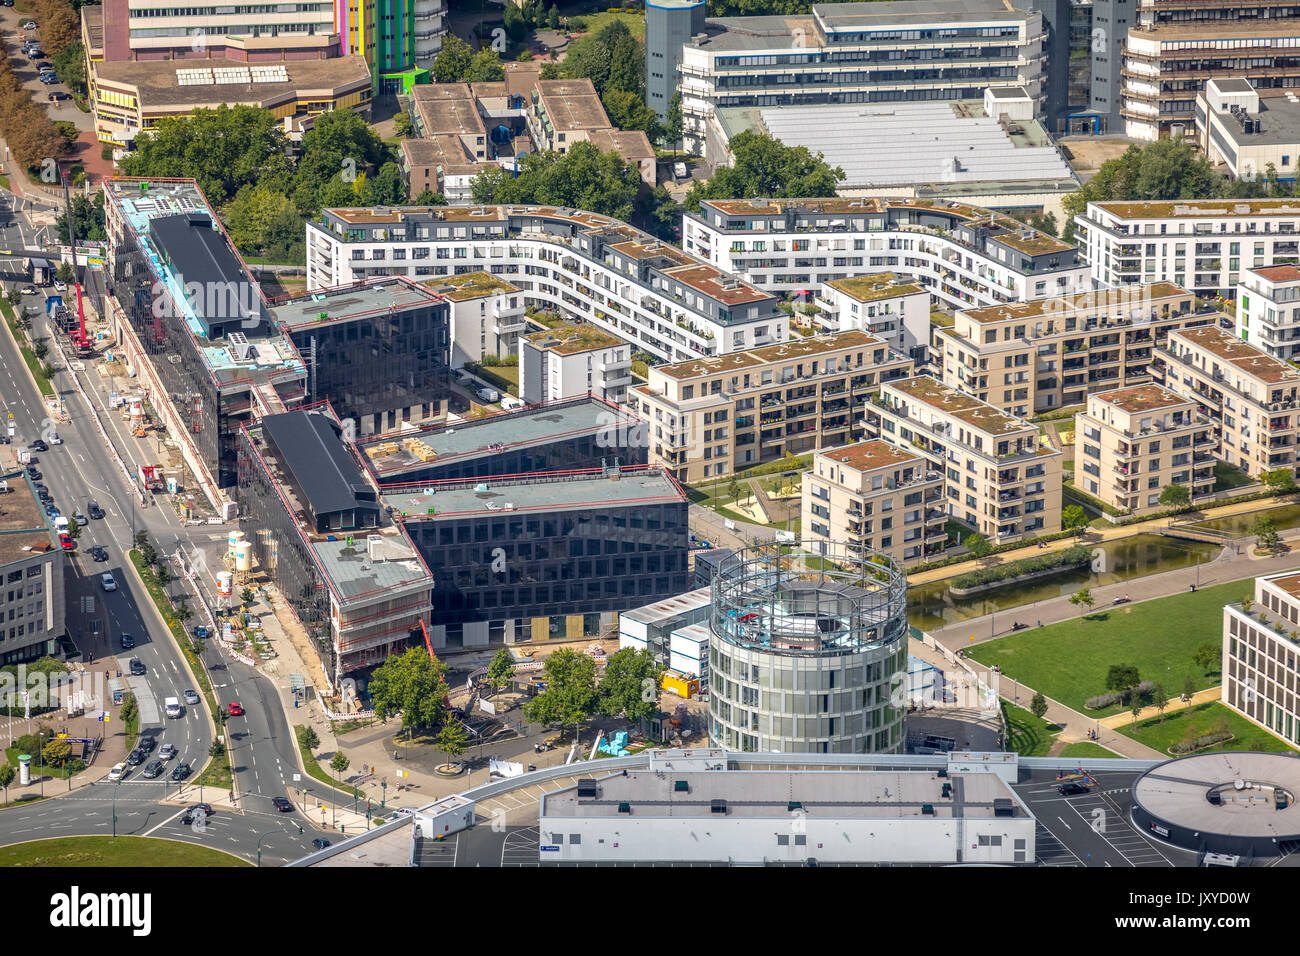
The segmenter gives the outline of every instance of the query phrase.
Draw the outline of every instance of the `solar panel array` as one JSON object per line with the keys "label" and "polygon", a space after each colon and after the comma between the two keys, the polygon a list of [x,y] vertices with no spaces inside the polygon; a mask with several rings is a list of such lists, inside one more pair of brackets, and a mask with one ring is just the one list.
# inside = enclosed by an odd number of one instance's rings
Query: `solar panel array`
{"label": "solar panel array", "polygon": [[286,66],[282,64],[250,66],[251,79],[253,83],[268,82],[288,82],[289,78]]}
{"label": "solar panel array", "polygon": [[212,70],[208,69],[176,69],[177,85],[182,86],[213,85],[213,80]]}
{"label": "solar panel array", "polygon": [[252,81],[247,67],[240,67],[232,68],[227,67],[213,69],[214,81],[217,85],[239,84],[247,84]]}
{"label": "solar panel array", "polygon": [[1060,180],[1072,177],[1069,166],[1054,147],[1016,147],[995,118],[959,118],[948,103],[937,102],[761,109],[762,122],[772,136],[789,146],[806,146],[810,151],[823,153],[828,165],[842,167],[846,174],[845,185],[914,185],[995,181]]}

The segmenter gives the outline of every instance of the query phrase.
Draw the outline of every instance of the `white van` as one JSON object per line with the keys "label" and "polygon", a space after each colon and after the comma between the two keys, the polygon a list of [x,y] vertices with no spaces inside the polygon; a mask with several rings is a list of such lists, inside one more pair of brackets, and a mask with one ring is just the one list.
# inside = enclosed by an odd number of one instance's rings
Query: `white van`
{"label": "white van", "polygon": [[179,699],[175,697],[169,697],[165,699],[165,713],[168,718],[178,718],[182,716],[183,711]]}
{"label": "white van", "polygon": [[69,527],[69,518],[60,515],[54,519],[54,526],[57,531],[67,531]]}

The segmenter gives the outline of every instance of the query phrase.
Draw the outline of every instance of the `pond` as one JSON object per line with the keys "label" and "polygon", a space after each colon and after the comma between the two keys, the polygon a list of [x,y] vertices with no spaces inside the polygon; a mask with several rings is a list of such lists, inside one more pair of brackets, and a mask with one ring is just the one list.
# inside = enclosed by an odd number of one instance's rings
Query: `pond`
{"label": "pond", "polygon": [[1152,574],[1194,566],[1198,563],[1213,560],[1220,550],[1218,545],[1144,534],[1105,543],[1095,547],[1093,568],[1074,568],[1056,575],[1001,587],[964,598],[953,597],[948,590],[948,579],[908,588],[908,616],[911,624],[923,630],[932,631],[960,621],[1073,593],[1083,585],[1102,586]]}
{"label": "pond", "polygon": [[1300,527],[1300,504],[1293,504],[1260,511],[1197,522],[1194,527],[1223,531],[1234,537],[1249,535],[1253,524],[1260,516],[1267,517],[1273,521],[1276,530],[1281,531]]}

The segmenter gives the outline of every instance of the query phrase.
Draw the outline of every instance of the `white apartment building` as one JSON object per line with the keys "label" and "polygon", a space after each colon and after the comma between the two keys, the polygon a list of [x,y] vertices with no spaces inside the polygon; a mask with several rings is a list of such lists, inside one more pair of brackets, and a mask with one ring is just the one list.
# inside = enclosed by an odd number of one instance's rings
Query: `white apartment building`
{"label": "white apartment building", "polygon": [[901,0],[897,2],[815,4],[807,15],[721,18],[706,20],[705,30],[681,48],[680,81],[686,148],[703,156],[710,121],[717,109],[737,107],[883,103],[980,99],[988,86],[1024,86],[1040,111],[1044,96],[1047,35],[1042,14],[990,0]]}
{"label": "white apartment building", "polygon": [[822,283],[815,301],[817,312],[813,318],[814,325],[830,333],[858,329],[869,333],[889,343],[892,348],[922,364],[926,361],[930,337],[930,297],[920,285],[890,272],[884,272]]}
{"label": "white apartment building", "polygon": [[1060,452],[1040,445],[1038,427],[924,376],[882,383],[879,396],[867,405],[867,433],[896,446],[919,451],[944,478],[947,513],[999,544],[1026,536],[1056,531],[1060,528],[1062,487]]}
{"label": "white apartment building", "polygon": [[1225,331],[1212,326],[1171,332],[1164,347],[1155,348],[1153,374],[1168,389],[1197,402],[1199,410],[1216,425],[1217,454],[1222,460],[1254,477],[1285,467],[1300,478],[1296,453],[1300,424],[1300,369],[1274,358]]}
{"label": "white apartment building", "polygon": [[525,305],[555,309],[596,326],[669,363],[789,341],[788,318],[778,307],[777,297],[617,220],[577,210],[534,206],[445,206],[323,210],[321,219],[306,223],[308,289],[314,290],[374,275],[405,275],[423,283],[468,272],[486,272],[519,288]]}
{"label": "white apartment building", "polygon": [[1236,326],[1238,335],[1251,345],[1280,360],[1294,362],[1300,360],[1300,269],[1293,265],[1279,265],[1245,270],[1238,288]]}
{"label": "white apartment building", "polygon": [[631,381],[631,346],[621,339],[589,324],[577,324],[526,334],[519,339],[519,397],[529,405],[588,393],[614,404],[624,404]]}
{"label": "white apartment building", "polygon": [[803,474],[801,494],[801,534],[805,547],[826,554],[829,545],[841,545],[864,561],[882,553],[900,567],[938,557],[946,540],[943,475],[919,454],[875,439],[821,451],[814,455],[811,469]]}
{"label": "white apartment building", "polygon": [[1264,199],[1260,200],[1199,200],[1156,202],[1115,202],[1089,203],[1086,212],[1075,217],[1076,233],[1093,280],[1105,289],[1126,284],[1169,282],[1205,296],[1231,292],[1245,269],[1300,262],[1300,199]]}
{"label": "white apartment building", "polygon": [[488,354],[502,359],[516,354],[519,336],[526,328],[523,297],[519,289],[499,277],[481,271],[455,274],[426,281],[427,285],[448,300],[450,309],[451,368],[461,368],[468,362],[480,362]]}
{"label": "white apartment building", "polygon": [[1158,500],[1164,488],[1174,483],[1187,488],[1193,503],[1213,493],[1216,443],[1211,423],[1197,413],[1197,403],[1153,383],[1089,395],[1086,410],[1075,415],[1075,483],[1087,493],[1116,508],[1138,515],[1163,508]]}
{"label": "white apartment building", "polygon": [[936,304],[957,308],[987,306],[1090,291],[1092,285],[1087,266],[1077,258],[1077,248],[998,213],[952,202],[866,198],[858,199],[765,199],[704,201],[698,214],[687,212],[683,218],[683,249],[768,291],[811,296],[820,284],[885,270],[915,281],[925,288]]}
{"label": "white apartment building", "polygon": [[1300,676],[1296,670],[1300,646],[1295,636],[1300,627],[1300,574],[1288,572],[1254,579],[1254,602],[1248,607],[1236,603],[1224,606],[1222,641],[1222,681],[1221,702],[1249,720],[1294,745],[1300,745]]}
{"label": "white apartment building", "polygon": [[1195,118],[1197,143],[1212,163],[1224,165],[1230,177],[1251,180],[1266,180],[1270,168],[1279,181],[1294,181],[1300,166],[1300,99],[1293,90],[1266,90],[1263,96],[1246,78],[1216,79],[1208,81],[1197,97]]}

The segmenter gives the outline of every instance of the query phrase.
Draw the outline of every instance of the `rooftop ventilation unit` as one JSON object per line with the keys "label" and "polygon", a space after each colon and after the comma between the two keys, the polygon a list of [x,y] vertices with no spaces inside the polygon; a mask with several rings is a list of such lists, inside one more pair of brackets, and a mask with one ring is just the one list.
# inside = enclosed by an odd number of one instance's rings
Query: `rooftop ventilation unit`
{"label": "rooftop ventilation unit", "polygon": [[577,794],[579,798],[594,799],[597,797],[597,784],[596,780],[589,778],[582,778],[577,781]]}
{"label": "rooftop ventilation unit", "polygon": [[229,332],[228,339],[230,344],[229,351],[235,362],[246,362],[252,360],[252,347],[243,332]]}

